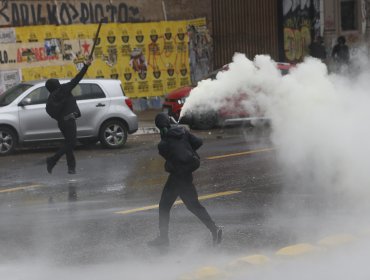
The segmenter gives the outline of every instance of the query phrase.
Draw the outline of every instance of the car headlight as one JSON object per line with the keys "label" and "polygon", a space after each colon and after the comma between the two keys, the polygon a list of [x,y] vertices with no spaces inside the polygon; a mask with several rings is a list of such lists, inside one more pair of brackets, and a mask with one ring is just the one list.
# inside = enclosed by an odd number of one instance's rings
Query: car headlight
{"label": "car headlight", "polygon": [[185,102],[186,100],[185,96],[184,98],[178,99],[177,102],[178,104],[183,105]]}

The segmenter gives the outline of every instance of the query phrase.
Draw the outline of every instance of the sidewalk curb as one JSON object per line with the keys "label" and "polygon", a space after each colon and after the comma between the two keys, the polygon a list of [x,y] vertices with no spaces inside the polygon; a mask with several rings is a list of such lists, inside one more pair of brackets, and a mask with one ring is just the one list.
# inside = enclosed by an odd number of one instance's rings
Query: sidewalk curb
{"label": "sidewalk curb", "polygon": [[345,233],[330,235],[323,238],[314,244],[306,243],[293,244],[279,249],[272,255],[267,256],[260,254],[243,256],[233,260],[225,265],[210,265],[202,266],[195,270],[181,275],[176,279],[181,280],[224,280],[231,279],[235,276],[241,276],[245,274],[251,266],[263,266],[273,262],[280,262],[309,255],[325,254],[326,252],[360,241],[361,238],[368,238],[367,234],[364,232],[358,236],[350,233]]}
{"label": "sidewalk curb", "polygon": [[154,134],[158,134],[159,132],[159,130],[155,127],[139,127],[138,130],[132,135],[137,135]]}

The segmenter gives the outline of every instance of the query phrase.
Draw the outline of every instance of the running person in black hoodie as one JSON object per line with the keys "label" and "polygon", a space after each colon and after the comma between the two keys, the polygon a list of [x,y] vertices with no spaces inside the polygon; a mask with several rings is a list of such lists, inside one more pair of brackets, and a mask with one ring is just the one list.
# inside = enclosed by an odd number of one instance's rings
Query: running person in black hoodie
{"label": "running person in black hoodie", "polygon": [[66,154],[68,170],[68,174],[76,174],[76,162],[73,150],[77,141],[76,124],[76,118],[80,118],[81,114],[75,99],[71,92],[75,86],[76,87],[83,77],[91,64],[91,58],[85,62],[83,67],[77,75],[69,82],[61,85],[58,79],[48,79],[45,85],[49,92],[55,94],[57,100],[63,103],[63,107],[61,111],[60,115],[57,119],[58,126],[65,139],[64,145],[52,156],[46,159],[47,169],[48,173],[50,173],[61,157]]}
{"label": "running person in black hoodie", "polygon": [[193,214],[197,216],[210,231],[212,235],[214,245],[220,244],[222,237],[222,228],[216,225],[206,210],[199,202],[197,192],[193,183],[193,177],[192,172],[199,167],[199,158],[195,151],[202,145],[203,141],[199,138],[187,131],[184,127],[178,126],[171,127],[169,116],[164,113],[159,113],[155,119],[155,124],[160,130],[161,136],[161,140],[158,146],[159,153],[166,161],[165,166],[165,170],[170,173],[161,195],[159,206],[159,228],[160,234],[157,238],[147,243],[151,246],[169,246],[169,238],[168,236],[170,211],[178,196],[180,197],[186,206]]}

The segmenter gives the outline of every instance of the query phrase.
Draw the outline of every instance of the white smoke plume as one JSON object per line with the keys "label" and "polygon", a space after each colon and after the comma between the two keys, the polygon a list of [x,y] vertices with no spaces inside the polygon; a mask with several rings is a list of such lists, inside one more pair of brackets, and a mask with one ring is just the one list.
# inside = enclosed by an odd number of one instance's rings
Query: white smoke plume
{"label": "white smoke plume", "polygon": [[368,197],[370,192],[370,178],[368,170],[370,166],[370,107],[370,72],[367,58],[353,59],[358,62],[350,70],[351,75],[329,74],[326,65],[314,58],[306,58],[304,62],[291,69],[290,73],[284,76],[278,70],[274,61],[268,56],[256,56],[254,61],[248,60],[244,54],[235,54],[228,70],[219,73],[215,80],[206,80],[199,82],[198,86],[192,90],[182,110],[182,115],[195,111],[210,110],[218,110],[242,93],[247,93],[249,98],[242,103],[244,109],[254,116],[262,113],[272,121],[272,141],[277,150],[279,162],[285,169],[290,177],[301,182],[296,187],[313,188],[322,192],[329,191],[345,193],[360,198]]}

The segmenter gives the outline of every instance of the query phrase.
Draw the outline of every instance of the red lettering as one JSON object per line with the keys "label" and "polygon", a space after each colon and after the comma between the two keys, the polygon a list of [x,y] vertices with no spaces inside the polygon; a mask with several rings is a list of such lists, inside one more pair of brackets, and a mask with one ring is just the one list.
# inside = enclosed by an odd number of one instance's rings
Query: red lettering
{"label": "red lettering", "polygon": [[38,61],[42,60],[40,59],[40,55],[37,48],[33,48],[31,49],[35,56],[35,60]]}
{"label": "red lettering", "polygon": [[41,61],[43,61],[47,60],[47,57],[45,55],[45,50],[42,46],[41,48],[38,48],[39,56]]}
{"label": "red lettering", "polygon": [[38,47],[36,48],[30,48],[32,49],[24,48],[19,48],[17,51],[17,63],[30,62],[44,61],[53,60],[59,60],[59,55],[55,54],[51,56],[47,56],[44,48],[42,47]]}
{"label": "red lettering", "polygon": [[21,63],[22,61],[22,54],[21,56],[22,51],[23,50],[19,49],[17,51],[17,63]]}

